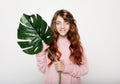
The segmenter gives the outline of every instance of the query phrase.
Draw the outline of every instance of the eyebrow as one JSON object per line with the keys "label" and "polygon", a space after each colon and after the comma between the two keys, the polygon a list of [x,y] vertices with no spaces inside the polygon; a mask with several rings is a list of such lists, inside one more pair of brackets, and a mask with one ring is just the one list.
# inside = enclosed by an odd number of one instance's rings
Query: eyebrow
{"label": "eyebrow", "polygon": [[[60,21],[55,21],[58,22],[62,22]],[[68,21],[63,21],[66,22],[70,22]]]}
{"label": "eyebrow", "polygon": [[58,22],[62,22],[60,21],[55,21]]}

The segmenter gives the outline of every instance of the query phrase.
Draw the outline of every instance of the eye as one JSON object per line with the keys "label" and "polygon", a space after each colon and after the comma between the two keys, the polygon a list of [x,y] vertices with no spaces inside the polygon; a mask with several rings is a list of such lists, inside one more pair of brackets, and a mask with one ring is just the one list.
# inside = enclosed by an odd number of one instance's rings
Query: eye
{"label": "eye", "polygon": [[69,22],[65,22],[66,26],[67,25],[71,24]]}
{"label": "eye", "polygon": [[60,22],[56,22],[56,25],[60,25],[62,23]]}

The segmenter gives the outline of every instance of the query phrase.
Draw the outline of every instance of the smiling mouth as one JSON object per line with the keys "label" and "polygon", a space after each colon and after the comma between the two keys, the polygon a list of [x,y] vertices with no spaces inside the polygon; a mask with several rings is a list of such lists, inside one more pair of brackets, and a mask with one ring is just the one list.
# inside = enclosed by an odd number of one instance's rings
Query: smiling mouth
{"label": "smiling mouth", "polygon": [[66,31],[63,29],[59,31],[64,32]]}

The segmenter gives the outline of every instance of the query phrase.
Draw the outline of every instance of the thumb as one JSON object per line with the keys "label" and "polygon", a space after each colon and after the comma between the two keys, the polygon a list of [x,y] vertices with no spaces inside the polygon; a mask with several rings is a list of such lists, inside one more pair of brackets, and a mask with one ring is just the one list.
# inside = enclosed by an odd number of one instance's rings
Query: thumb
{"label": "thumb", "polygon": [[61,63],[64,64],[64,60],[60,60]]}

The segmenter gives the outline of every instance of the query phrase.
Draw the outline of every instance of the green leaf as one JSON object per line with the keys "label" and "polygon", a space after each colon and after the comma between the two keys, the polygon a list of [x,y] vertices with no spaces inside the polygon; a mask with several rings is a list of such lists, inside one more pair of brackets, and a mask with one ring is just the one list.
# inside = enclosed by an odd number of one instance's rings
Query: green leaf
{"label": "green leaf", "polygon": [[37,15],[32,14],[32,15],[23,14],[23,15],[20,19],[19,28],[18,26],[17,33],[17,39],[18,37],[19,41],[17,41],[18,45],[22,48],[25,53],[33,55],[38,53],[41,52],[41,51],[43,47],[42,40],[47,44],[49,45],[51,43],[52,39],[52,33],[51,29],[48,25],[42,18],[40,15],[36,14]]}

